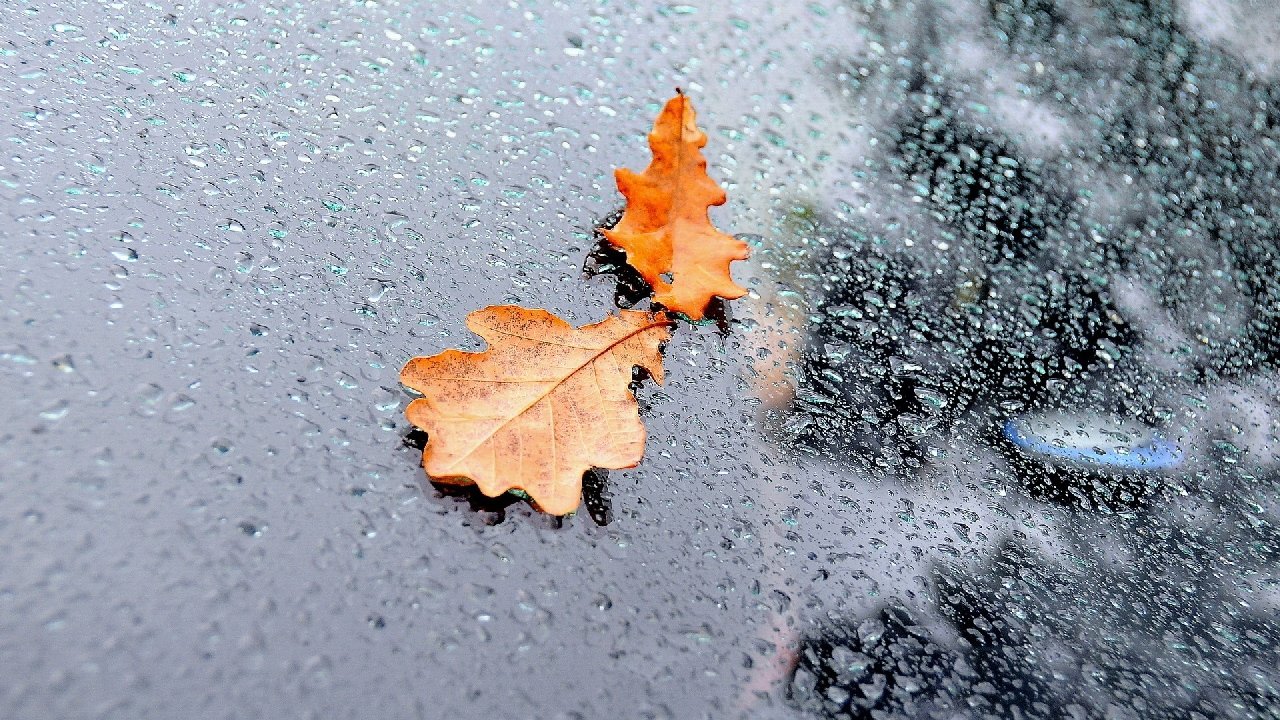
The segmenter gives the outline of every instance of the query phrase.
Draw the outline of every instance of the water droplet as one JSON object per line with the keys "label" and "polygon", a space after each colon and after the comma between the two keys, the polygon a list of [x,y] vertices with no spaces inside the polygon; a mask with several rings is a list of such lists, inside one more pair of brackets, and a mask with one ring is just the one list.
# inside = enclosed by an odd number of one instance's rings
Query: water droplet
{"label": "water droplet", "polygon": [[55,422],[66,416],[70,408],[70,403],[65,400],[61,400],[39,413],[40,417],[46,420]]}

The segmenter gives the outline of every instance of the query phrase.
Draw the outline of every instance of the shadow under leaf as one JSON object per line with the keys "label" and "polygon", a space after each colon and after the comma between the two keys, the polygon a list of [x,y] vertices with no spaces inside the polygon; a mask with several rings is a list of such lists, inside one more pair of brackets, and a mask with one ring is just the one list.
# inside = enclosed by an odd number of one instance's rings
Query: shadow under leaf
{"label": "shadow under leaf", "polygon": [[625,251],[612,244],[606,239],[601,230],[614,228],[622,218],[623,210],[618,209],[603,219],[591,232],[596,244],[584,260],[583,272],[588,279],[601,275],[613,275],[616,281],[614,302],[619,308],[631,308],[651,296],[652,290],[650,286],[635,268],[628,263]]}

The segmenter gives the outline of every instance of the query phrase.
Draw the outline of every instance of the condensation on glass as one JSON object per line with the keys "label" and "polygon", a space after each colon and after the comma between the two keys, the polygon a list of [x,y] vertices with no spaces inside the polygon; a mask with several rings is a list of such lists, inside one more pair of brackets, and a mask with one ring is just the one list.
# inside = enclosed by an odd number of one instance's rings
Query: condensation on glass
{"label": "condensation on glass", "polygon": [[[763,0],[743,3],[429,2],[15,4],[1,12],[0,393],[0,716],[18,718],[104,717],[1268,718],[1280,701],[1277,547],[1280,152],[1280,16],[1264,2],[1187,0]],[[408,357],[478,345],[462,323],[467,312],[494,303],[541,307],[582,325],[645,296],[594,231],[621,210],[612,169],[645,165],[650,121],[677,85],[697,102],[711,171],[730,196],[713,218],[754,248],[735,276],[752,291],[708,324],[682,326],[666,350],[667,383],[637,386],[649,444],[638,469],[589,474],[582,512],[556,521],[517,498],[442,491],[425,481],[397,373]]]}

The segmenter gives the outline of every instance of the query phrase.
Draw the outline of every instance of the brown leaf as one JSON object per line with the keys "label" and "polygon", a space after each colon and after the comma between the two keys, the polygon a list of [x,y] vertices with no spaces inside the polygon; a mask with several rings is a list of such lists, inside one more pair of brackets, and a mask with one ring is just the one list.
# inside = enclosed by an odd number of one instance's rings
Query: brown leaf
{"label": "brown leaf", "polygon": [[601,231],[609,241],[625,251],[629,261],[655,290],[655,301],[694,320],[701,319],[714,296],[732,299],[745,295],[747,290],[733,282],[729,270],[730,262],[748,258],[748,245],[716,229],[709,220],[708,207],[725,203],[727,194],[706,172],[706,161],[701,152],[708,137],[696,127],[694,109],[686,96],[679,92],[662,110],[648,139],[654,158],[642,174],[619,168],[615,174],[619,190],[627,199],[626,209],[617,227]]}
{"label": "brown leaf", "polygon": [[525,491],[541,510],[558,516],[575,511],[580,502],[582,474],[593,467],[616,469],[634,467],[642,459],[646,434],[631,387],[633,366],[643,366],[656,381],[662,382],[660,344],[670,337],[670,323],[665,316],[625,310],[598,323],[577,328],[546,311],[497,305],[470,313],[466,326],[489,343],[489,349],[474,354],[451,349],[435,356],[412,358],[401,372],[401,382],[424,395],[406,408],[408,421],[429,433],[422,461],[427,474],[440,483],[476,484],[485,495],[496,496],[514,487]]}

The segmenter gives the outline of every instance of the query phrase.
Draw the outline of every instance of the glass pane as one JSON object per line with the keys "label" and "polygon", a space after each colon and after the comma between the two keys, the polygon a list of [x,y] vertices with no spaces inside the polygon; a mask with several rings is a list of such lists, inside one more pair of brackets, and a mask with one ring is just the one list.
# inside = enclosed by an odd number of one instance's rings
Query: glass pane
{"label": "glass pane", "polygon": [[[4,10],[0,57],[6,148],[0,169],[0,533],[0,715],[18,718],[326,717],[1253,718],[1274,716],[1280,691],[1277,562],[1280,148],[1280,12],[1252,0],[823,0],[816,2],[448,2],[27,5]],[[580,326],[626,306],[648,309],[648,292],[599,233],[624,207],[612,172],[647,164],[646,132],[677,86],[696,104],[711,175],[729,194],[711,218],[754,250],[732,273],[750,292],[698,324],[680,321],[665,351],[666,381],[636,384],[648,445],[638,468],[588,473],[580,512],[552,518],[513,493],[494,498],[429,482],[419,462],[426,437],[407,423],[399,371],[410,357],[482,347],[464,317],[490,304],[544,308]]]}

